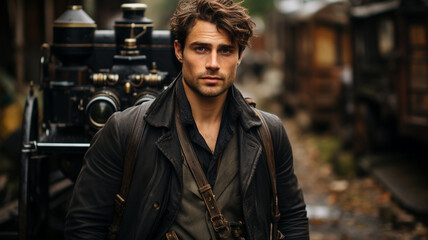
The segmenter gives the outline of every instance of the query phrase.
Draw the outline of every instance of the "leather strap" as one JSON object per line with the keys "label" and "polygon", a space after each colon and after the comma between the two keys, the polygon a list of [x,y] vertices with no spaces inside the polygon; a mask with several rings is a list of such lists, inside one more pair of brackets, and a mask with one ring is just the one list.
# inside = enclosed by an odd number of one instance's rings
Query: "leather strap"
{"label": "leather strap", "polygon": [[255,113],[260,119],[262,123],[262,127],[258,128],[258,133],[260,138],[263,143],[266,155],[269,172],[272,191],[272,195],[271,210],[272,219],[271,240],[278,240],[278,223],[280,218],[280,214],[278,204],[277,192],[276,183],[276,173],[274,153],[273,147],[272,140],[269,129],[265,120],[261,113],[255,107],[252,108]]}
{"label": "leather strap", "polygon": [[179,117],[179,113],[177,101],[176,100],[175,109],[175,123],[177,131],[180,144],[185,158],[191,171],[197,185],[200,193],[205,203],[207,209],[210,215],[210,219],[216,232],[221,239],[227,239],[230,235],[231,231],[230,224],[222,214],[221,211],[217,205],[212,189],[206,178],[192,145],[188,137],[187,133],[182,125]]}
{"label": "leather strap", "polygon": [[146,124],[143,118],[146,111],[150,104],[143,104],[138,107],[138,111],[137,116],[134,120],[131,131],[131,135],[128,141],[126,153],[125,152],[124,164],[121,187],[119,193],[115,195],[115,201],[114,199],[115,207],[114,216],[107,235],[107,240],[115,240],[117,236],[120,226],[122,218],[126,205],[126,201],[128,196],[131,183],[132,179],[136,160],[142,140],[144,129]]}

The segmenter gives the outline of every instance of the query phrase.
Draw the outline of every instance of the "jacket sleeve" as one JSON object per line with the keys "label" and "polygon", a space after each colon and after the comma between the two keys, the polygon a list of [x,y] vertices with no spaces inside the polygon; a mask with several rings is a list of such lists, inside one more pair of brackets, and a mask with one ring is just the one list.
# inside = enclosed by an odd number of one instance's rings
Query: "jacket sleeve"
{"label": "jacket sleeve", "polygon": [[278,228],[285,236],[287,240],[309,239],[309,229],[306,208],[302,192],[299,186],[297,178],[294,172],[292,148],[287,135],[283,124],[277,116],[267,113],[265,117],[269,127],[272,138],[274,148],[276,172],[277,176],[277,192],[279,209],[281,216],[278,224]]}
{"label": "jacket sleeve", "polygon": [[91,142],[91,145],[85,155],[82,168],[75,184],[71,200],[66,218],[65,231],[65,239],[69,240],[78,239],[105,239],[108,227],[112,221],[114,198],[120,187],[123,167],[122,163],[123,156],[124,136],[123,129],[119,133],[118,115],[115,113],[101,130],[97,132]]}

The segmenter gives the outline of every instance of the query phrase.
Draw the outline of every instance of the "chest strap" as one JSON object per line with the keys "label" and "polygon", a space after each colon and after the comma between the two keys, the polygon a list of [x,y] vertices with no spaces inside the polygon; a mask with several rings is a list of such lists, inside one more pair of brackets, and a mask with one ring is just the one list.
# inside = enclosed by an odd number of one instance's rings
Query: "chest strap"
{"label": "chest strap", "polygon": [[106,239],[111,240],[115,240],[117,237],[124,212],[125,210],[126,202],[129,192],[133,175],[136,159],[141,145],[144,129],[146,124],[143,118],[145,113],[150,105],[146,103],[138,106],[137,115],[133,123],[131,131],[131,135],[129,139],[125,156],[124,161],[123,171],[120,192],[115,195],[114,204],[115,207],[114,210],[113,220],[110,225],[108,231]]}
{"label": "chest strap", "polygon": [[175,123],[177,131],[180,144],[182,151],[197,185],[200,193],[205,203],[207,209],[210,215],[210,220],[212,223],[214,229],[218,235],[222,239],[226,239],[230,236],[231,230],[230,225],[226,218],[223,215],[217,204],[211,187],[207,180],[205,175],[201,167],[198,159],[192,145],[189,140],[187,133],[184,129],[179,118],[179,113],[177,101],[176,100],[175,111]]}

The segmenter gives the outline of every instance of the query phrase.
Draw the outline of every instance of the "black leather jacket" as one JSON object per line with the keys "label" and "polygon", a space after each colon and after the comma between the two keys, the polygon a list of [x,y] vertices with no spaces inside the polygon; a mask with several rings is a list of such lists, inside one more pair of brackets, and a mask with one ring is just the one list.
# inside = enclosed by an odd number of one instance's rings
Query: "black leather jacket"
{"label": "black leather jacket", "polygon": [[[162,239],[170,228],[178,211],[182,190],[182,157],[173,120],[175,93],[174,89],[176,80],[152,103],[145,115],[146,126],[142,144],[137,160],[127,203],[119,233],[118,239]],[[92,140],[90,149],[86,153],[83,166],[75,186],[66,220],[65,239],[105,239],[108,227],[112,220],[114,196],[119,191],[121,182],[124,156],[131,129],[130,124],[136,116],[138,106],[114,114]],[[244,218],[248,239],[269,239],[271,197],[268,168],[262,152],[262,144],[257,134],[257,129],[261,123],[238,90],[232,85],[233,99],[242,110],[237,129],[239,148],[240,179]],[[279,230],[289,239],[309,239],[308,226],[304,200],[294,172],[291,146],[282,123],[279,118],[271,114],[263,112],[272,136],[276,161],[277,183],[280,213]]]}

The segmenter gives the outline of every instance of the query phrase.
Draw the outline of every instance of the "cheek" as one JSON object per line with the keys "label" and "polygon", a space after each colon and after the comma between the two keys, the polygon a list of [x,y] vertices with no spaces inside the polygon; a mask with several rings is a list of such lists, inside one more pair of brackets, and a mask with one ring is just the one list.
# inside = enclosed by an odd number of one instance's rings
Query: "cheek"
{"label": "cheek", "polygon": [[185,61],[182,63],[188,66],[190,68],[194,68],[203,65],[203,59],[200,57],[194,54],[189,54],[185,55]]}
{"label": "cheek", "polygon": [[229,68],[235,67],[235,68],[239,65],[240,61],[239,57],[237,56],[239,55],[231,55],[233,56],[222,57],[221,60],[223,63],[225,67],[226,65],[228,69]]}
{"label": "cheek", "polygon": [[227,62],[227,68],[230,73],[232,73],[236,72],[238,65],[239,67],[239,62],[235,60],[233,61],[231,61]]}
{"label": "cheek", "polygon": [[192,63],[188,61],[184,61],[183,64],[183,71],[185,71],[189,73],[193,72],[195,71],[195,67]]}
{"label": "cheek", "polygon": [[190,79],[198,75],[199,73],[204,71],[203,66],[201,66],[202,61],[194,61],[196,60],[192,57],[188,55],[187,57],[186,55],[184,62],[183,60],[182,71],[184,75],[185,75]]}

